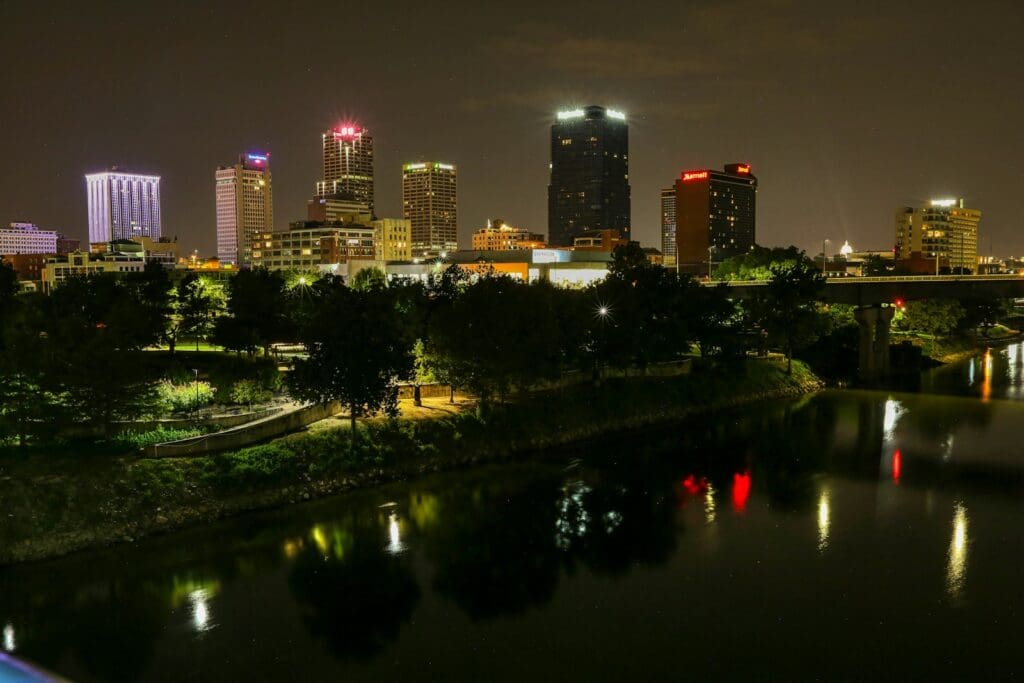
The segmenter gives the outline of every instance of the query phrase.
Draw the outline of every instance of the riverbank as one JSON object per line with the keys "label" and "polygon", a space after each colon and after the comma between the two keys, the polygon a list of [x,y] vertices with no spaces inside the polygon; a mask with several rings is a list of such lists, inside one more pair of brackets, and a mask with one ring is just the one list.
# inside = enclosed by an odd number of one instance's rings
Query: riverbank
{"label": "riverbank", "polygon": [[940,339],[936,338],[926,338],[916,335],[899,334],[893,336],[893,343],[907,341],[921,348],[924,356],[939,364],[948,364],[965,360],[980,353],[993,346],[1000,346],[1024,339],[1024,333],[1001,326],[997,326],[984,335],[972,334]]}
{"label": "riverbank", "polygon": [[0,491],[6,507],[0,523],[0,565],[42,559],[82,549],[125,542],[254,510],[282,506],[389,481],[409,479],[427,473],[507,460],[571,443],[673,422],[759,400],[795,397],[818,390],[822,384],[802,363],[794,362],[792,375],[785,374],[783,362],[752,359],[738,364],[696,363],[691,375],[675,378],[636,378],[609,380],[600,388],[578,387],[525,395],[511,402],[480,411],[474,406],[456,413],[437,411],[440,416],[365,421],[353,447],[349,430],[343,423],[325,424],[260,445],[212,456],[180,459],[106,458],[95,456],[73,463],[64,458],[43,465],[10,460],[0,465]]}

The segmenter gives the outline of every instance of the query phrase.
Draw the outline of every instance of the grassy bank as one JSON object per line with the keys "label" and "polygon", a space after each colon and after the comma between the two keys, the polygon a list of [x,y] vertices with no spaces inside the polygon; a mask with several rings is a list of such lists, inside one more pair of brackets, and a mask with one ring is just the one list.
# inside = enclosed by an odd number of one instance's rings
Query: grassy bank
{"label": "grassy bank", "polygon": [[1021,332],[1001,325],[997,325],[984,331],[967,333],[949,337],[935,337],[928,335],[901,333],[892,336],[893,343],[907,341],[921,348],[924,355],[939,363],[952,363],[972,357],[990,347],[1011,342],[1021,337]]}
{"label": "grassy bank", "polygon": [[583,387],[527,395],[487,410],[469,410],[431,419],[371,419],[360,428],[355,448],[343,423],[298,433],[261,445],[213,456],[186,459],[90,458],[72,465],[64,459],[41,465],[36,455],[31,463],[10,457],[0,465],[0,490],[7,509],[0,523],[0,565],[44,558],[88,547],[126,541],[252,510],[288,504],[382,482],[413,477],[424,473],[507,459],[534,451],[617,432],[680,420],[697,414],[763,399],[797,396],[820,388],[820,382],[803,364],[794,362],[792,375],[785,374],[782,362],[754,360],[719,366],[698,363],[691,375],[677,378],[635,378],[609,381],[599,388]]}

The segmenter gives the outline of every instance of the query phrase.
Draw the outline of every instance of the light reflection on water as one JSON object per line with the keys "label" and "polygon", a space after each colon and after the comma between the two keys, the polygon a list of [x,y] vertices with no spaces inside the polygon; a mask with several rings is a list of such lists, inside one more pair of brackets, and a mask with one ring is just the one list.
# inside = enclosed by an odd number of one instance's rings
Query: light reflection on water
{"label": "light reflection on water", "polygon": [[969,540],[968,535],[968,518],[966,509],[961,501],[955,504],[952,528],[952,536],[949,547],[946,580],[946,585],[950,598],[956,601],[961,599],[964,591],[967,565]]}

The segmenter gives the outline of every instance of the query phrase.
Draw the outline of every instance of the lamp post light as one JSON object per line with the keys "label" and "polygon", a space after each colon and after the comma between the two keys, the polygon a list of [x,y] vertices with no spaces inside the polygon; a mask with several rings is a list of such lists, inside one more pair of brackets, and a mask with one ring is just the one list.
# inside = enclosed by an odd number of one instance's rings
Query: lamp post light
{"label": "lamp post light", "polygon": [[826,238],[823,241],[822,259],[823,257],[822,272],[823,276],[827,274],[827,256],[826,245],[830,243],[830,239]]}
{"label": "lamp post light", "polygon": [[708,261],[708,280],[711,281],[712,279],[712,267],[713,263],[712,258],[712,253],[715,248],[714,244],[708,247],[708,252],[709,256]]}
{"label": "lamp post light", "polygon": [[199,405],[200,401],[199,396],[199,369],[194,367],[194,371],[195,383],[194,382],[195,390],[195,415],[198,419]]}

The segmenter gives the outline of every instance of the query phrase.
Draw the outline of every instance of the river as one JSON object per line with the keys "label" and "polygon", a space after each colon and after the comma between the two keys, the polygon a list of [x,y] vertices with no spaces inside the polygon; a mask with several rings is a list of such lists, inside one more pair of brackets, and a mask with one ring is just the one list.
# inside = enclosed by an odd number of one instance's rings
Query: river
{"label": "river", "polygon": [[588,444],[518,464],[445,474],[230,521],[191,531],[0,572],[0,646],[77,681],[533,680],[771,679],[912,680],[1005,678],[1020,672],[1024,507],[1024,404],[1021,400],[1024,346],[1016,344],[923,375],[920,393],[832,390],[801,400],[750,406],[664,431]]}

